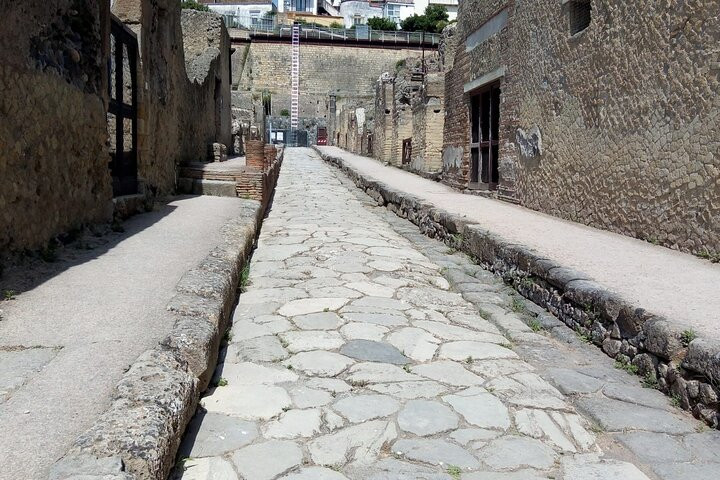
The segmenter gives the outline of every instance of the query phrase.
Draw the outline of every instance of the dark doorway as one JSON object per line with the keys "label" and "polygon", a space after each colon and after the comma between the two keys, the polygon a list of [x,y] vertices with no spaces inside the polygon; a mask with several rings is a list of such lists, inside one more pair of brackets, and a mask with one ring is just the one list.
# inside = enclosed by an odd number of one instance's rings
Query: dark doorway
{"label": "dark doorway", "polygon": [[493,190],[497,189],[499,181],[498,165],[499,147],[499,126],[501,91],[499,82],[485,87],[471,96],[471,143],[470,188],[485,188]]}
{"label": "dark doorway", "polygon": [[128,195],[138,193],[137,148],[137,69],[138,45],[136,35],[114,16],[111,21],[111,52],[108,64],[109,92],[108,129],[111,141],[110,153],[111,157],[110,166],[114,196]]}
{"label": "dark doorway", "polygon": [[412,141],[411,137],[406,139],[403,139],[402,144],[402,165],[406,165],[411,163],[412,155]]}

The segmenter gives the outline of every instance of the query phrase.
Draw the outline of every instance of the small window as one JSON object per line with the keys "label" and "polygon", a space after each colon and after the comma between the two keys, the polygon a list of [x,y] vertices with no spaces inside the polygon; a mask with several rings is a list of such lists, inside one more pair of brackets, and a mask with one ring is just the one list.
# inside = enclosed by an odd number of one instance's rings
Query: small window
{"label": "small window", "polygon": [[587,29],[591,22],[592,16],[592,8],[590,0],[570,0],[567,5],[570,30],[571,35],[574,35]]}
{"label": "small window", "polygon": [[363,24],[363,20],[362,16],[358,15],[355,15],[353,19],[353,24],[356,25],[361,25]]}

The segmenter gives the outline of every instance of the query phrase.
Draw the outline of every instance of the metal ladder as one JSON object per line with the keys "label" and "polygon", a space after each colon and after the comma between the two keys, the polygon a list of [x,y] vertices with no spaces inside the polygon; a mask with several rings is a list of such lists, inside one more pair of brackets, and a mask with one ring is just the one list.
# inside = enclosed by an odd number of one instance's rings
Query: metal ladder
{"label": "metal ladder", "polygon": [[300,35],[300,25],[296,23],[292,28],[292,54],[291,77],[291,115],[290,119],[291,129],[291,141],[293,145],[297,145],[297,133],[299,110],[299,77],[300,61],[299,57]]}

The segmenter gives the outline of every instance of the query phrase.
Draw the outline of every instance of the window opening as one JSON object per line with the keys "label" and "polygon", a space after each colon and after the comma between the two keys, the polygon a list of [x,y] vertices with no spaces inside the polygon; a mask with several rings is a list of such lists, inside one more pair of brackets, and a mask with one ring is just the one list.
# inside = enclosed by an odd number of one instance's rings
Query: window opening
{"label": "window opening", "polygon": [[589,27],[592,19],[592,8],[590,0],[570,0],[567,5],[570,30],[571,36],[581,32]]}
{"label": "window opening", "polygon": [[485,88],[470,98],[471,126],[470,145],[471,149],[470,182],[474,187],[483,185],[492,190],[496,189],[499,182],[498,162],[499,152],[499,125],[501,90],[498,82]]}

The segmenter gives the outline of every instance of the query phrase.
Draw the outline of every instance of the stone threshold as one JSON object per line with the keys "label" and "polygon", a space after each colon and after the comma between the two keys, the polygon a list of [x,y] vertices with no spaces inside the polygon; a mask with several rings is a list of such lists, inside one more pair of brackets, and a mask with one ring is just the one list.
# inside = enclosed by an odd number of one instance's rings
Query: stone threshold
{"label": "stone threshold", "polygon": [[416,196],[394,188],[360,172],[340,158],[315,149],[324,160],[336,166],[380,205],[413,222],[427,236],[440,239],[453,248],[463,251],[478,263],[499,276],[522,295],[547,310],[576,332],[580,338],[599,347],[609,356],[616,360],[616,366],[641,376],[645,385],[655,388],[672,397],[677,404],[714,428],[720,428],[720,340],[694,336],[691,330],[630,302],[594,281],[587,275],[544,257],[526,246],[511,242],[478,225],[445,211]]}
{"label": "stone threshold", "polygon": [[116,386],[109,407],[89,429],[77,438],[67,453],[52,466],[49,478],[53,480],[67,480],[80,478],[109,480],[166,479],[172,469],[183,434],[195,412],[202,392],[208,387],[217,363],[220,346],[229,327],[232,309],[237,300],[243,271],[249,262],[280,168],[280,158],[275,164],[267,186],[269,190],[262,200],[239,199],[243,204],[242,213],[221,228],[223,241],[208,254],[199,265],[185,273],[176,287],[177,294],[167,303],[167,310],[175,319],[174,328],[157,346],[141,354]]}

